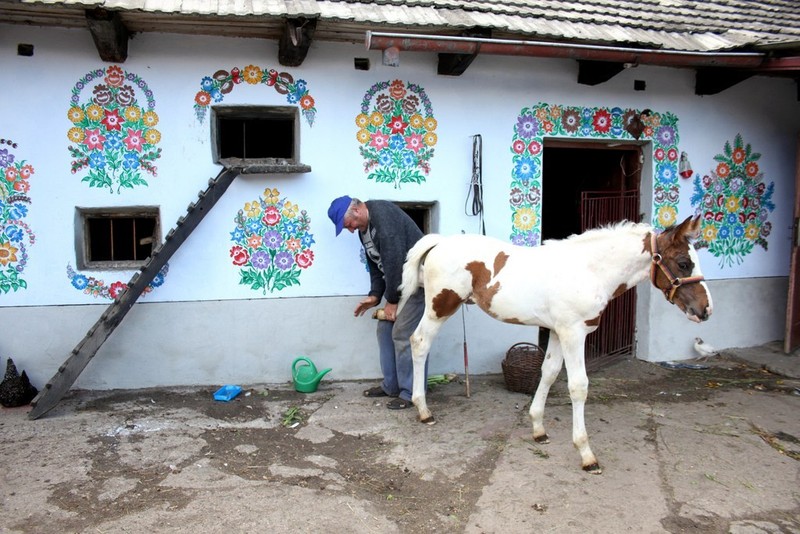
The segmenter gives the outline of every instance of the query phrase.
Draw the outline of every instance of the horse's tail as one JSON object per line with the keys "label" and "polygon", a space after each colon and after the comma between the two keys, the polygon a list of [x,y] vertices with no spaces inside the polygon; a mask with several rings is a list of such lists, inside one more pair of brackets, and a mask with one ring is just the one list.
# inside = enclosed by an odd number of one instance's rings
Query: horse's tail
{"label": "horse's tail", "polygon": [[439,243],[443,237],[441,234],[427,234],[420,239],[409,251],[404,264],[401,284],[399,288],[401,292],[401,297],[397,309],[398,315],[409,298],[415,293],[417,288],[421,285],[420,278],[420,273],[422,261],[429,251]]}

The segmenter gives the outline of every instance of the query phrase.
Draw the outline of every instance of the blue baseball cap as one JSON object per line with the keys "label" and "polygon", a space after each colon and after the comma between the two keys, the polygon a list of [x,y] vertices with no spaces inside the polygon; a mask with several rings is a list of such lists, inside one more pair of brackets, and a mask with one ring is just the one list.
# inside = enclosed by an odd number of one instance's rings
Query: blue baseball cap
{"label": "blue baseball cap", "polygon": [[350,206],[352,199],[346,195],[333,200],[329,208],[328,213],[329,218],[334,224],[336,228],[336,237],[340,234],[343,228],[345,215]]}

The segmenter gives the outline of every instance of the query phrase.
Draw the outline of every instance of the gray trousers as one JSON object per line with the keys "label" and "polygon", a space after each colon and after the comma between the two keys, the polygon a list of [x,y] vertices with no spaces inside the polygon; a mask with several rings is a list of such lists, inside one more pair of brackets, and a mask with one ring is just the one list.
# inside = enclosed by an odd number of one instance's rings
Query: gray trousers
{"label": "gray trousers", "polygon": [[[420,288],[415,294],[411,296],[395,321],[378,321],[377,332],[377,337],[379,348],[381,369],[383,374],[382,389],[390,396],[398,396],[406,401],[411,401],[413,381],[413,365],[410,338],[420,321],[424,312],[425,304],[424,290]],[[425,378],[427,382],[427,359],[425,369]]]}

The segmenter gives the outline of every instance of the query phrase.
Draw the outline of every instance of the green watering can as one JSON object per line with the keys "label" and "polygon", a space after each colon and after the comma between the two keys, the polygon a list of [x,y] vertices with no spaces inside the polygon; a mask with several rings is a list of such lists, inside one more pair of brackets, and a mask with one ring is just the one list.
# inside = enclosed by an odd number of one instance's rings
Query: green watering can
{"label": "green watering can", "polygon": [[318,372],[313,362],[308,358],[304,356],[300,356],[293,361],[292,368],[292,373],[294,385],[296,391],[306,393],[315,392],[323,376],[332,370],[331,367]]}

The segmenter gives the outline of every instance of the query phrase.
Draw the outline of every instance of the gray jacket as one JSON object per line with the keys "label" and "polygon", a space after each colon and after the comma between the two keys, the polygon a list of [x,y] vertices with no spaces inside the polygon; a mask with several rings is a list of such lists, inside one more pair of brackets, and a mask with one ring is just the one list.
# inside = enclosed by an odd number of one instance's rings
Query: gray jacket
{"label": "gray jacket", "polygon": [[369,200],[365,202],[368,208],[369,218],[369,226],[375,229],[374,244],[380,255],[384,270],[383,274],[367,254],[367,260],[371,281],[370,296],[376,296],[379,300],[383,297],[389,303],[395,304],[399,301],[400,295],[398,289],[402,279],[402,270],[408,250],[424,235],[413,220],[400,208],[392,202],[383,200]]}

